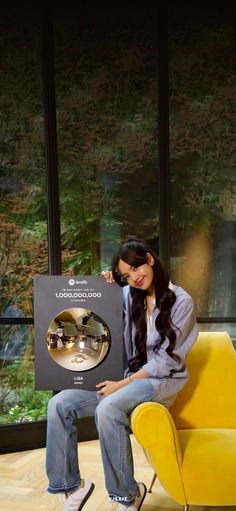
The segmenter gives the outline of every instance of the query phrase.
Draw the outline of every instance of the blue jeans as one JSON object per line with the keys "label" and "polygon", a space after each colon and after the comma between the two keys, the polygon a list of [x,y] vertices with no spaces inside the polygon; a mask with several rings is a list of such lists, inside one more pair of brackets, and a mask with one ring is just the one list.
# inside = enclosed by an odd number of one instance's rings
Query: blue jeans
{"label": "blue jeans", "polygon": [[154,390],[149,379],[140,379],[127,385],[110,395],[102,398],[99,403],[99,398],[95,391],[77,390],[64,390],[57,394],[49,400],[48,409],[47,444],[46,455],[46,468],[49,481],[48,492],[53,493],[69,492],[80,486],[81,480],[77,451],[77,429],[76,420],[83,417],[94,416],[99,436],[106,487],[111,500],[122,502],[127,505],[134,500],[137,490],[137,484],[134,478],[133,461],[130,439],[130,429],[129,416],[133,409],[140,403],[151,400]]}

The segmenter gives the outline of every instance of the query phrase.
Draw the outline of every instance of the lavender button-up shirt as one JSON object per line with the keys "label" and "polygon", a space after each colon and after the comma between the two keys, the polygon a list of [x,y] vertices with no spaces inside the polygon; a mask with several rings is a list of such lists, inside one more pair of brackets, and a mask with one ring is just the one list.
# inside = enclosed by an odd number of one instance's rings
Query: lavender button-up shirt
{"label": "lavender button-up shirt", "polygon": [[[157,351],[153,346],[157,346],[161,339],[160,335],[155,326],[155,320],[160,311],[156,306],[153,311],[151,326],[147,335],[147,361],[142,367],[149,375],[154,388],[153,400],[161,402],[167,406],[170,406],[179,391],[184,385],[188,378],[188,371],[185,365],[185,359],[188,352],[194,344],[198,334],[198,330],[194,310],[194,305],[191,296],[183,289],[170,283],[170,287],[174,292],[176,296],[176,301],[172,307],[171,316],[172,325],[176,335],[175,347],[172,353],[178,357],[172,358],[166,351],[169,345],[169,341],[167,337]],[[129,286],[123,287],[124,319],[125,369],[125,376],[129,375],[128,362],[135,353],[135,346],[134,342],[135,332],[135,326],[132,320],[131,311],[132,300]]]}

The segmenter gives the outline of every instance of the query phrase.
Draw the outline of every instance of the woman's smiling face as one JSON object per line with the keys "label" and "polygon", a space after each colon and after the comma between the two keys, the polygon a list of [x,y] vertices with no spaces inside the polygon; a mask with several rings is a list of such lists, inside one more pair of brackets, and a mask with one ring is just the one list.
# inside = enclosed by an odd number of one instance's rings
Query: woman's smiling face
{"label": "woman's smiling face", "polygon": [[131,266],[123,260],[121,258],[118,265],[118,270],[124,281],[126,281],[131,287],[151,292],[153,291],[153,277],[154,275],[152,267],[154,263],[154,258],[149,254],[147,254],[147,263],[141,265],[137,267]]}

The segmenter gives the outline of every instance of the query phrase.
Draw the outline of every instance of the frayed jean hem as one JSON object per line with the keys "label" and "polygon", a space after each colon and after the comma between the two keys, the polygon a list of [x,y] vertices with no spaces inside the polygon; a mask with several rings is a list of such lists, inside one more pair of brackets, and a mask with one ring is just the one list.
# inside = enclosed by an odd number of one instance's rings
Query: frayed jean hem
{"label": "frayed jean hem", "polygon": [[79,482],[75,484],[68,487],[62,486],[52,487],[49,485],[47,489],[47,492],[51,494],[56,494],[67,493],[72,492],[76,490],[80,487],[81,483],[82,482]]}

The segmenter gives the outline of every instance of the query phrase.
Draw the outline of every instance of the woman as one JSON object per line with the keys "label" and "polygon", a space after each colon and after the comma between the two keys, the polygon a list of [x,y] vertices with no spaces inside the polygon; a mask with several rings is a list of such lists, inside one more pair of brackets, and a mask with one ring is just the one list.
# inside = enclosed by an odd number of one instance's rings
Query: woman
{"label": "woman", "polygon": [[146,494],[145,484],[135,482],[133,471],[133,461],[130,441],[129,415],[138,404],[147,401],[157,401],[169,407],[188,379],[188,374],[185,364],[185,358],[197,337],[197,329],[192,299],[183,289],[170,283],[167,271],[154,252],[145,242],[135,239],[131,239],[124,243],[113,260],[112,272],[102,272],[108,283],[116,282],[124,287],[124,337],[126,360],[126,365],[123,379],[119,381],[104,381],[97,384],[97,391],[75,390],[65,390],[56,395],[50,400],[48,410],[47,453],[47,472],[49,479],[48,492],[65,494],[65,511],[80,511],[94,489],[94,483],[80,478],[77,455],[77,440],[76,419],[87,416],[94,416],[99,435],[106,486],[110,500],[117,502],[117,511],[135,511],[140,509]]}

